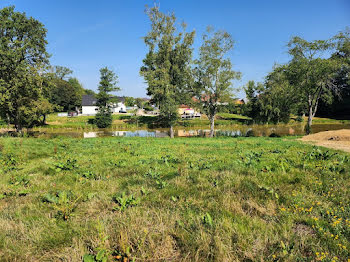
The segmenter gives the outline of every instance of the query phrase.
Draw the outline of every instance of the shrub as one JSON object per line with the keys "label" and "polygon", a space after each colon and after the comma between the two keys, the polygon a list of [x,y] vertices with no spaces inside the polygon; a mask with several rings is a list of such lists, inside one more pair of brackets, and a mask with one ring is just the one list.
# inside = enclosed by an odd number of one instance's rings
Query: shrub
{"label": "shrub", "polygon": [[112,124],[112,115],[109,113],[97,113],[95,117],[95,121],[94,122],[97,126],[99,128],[106,128],[111,126]]}

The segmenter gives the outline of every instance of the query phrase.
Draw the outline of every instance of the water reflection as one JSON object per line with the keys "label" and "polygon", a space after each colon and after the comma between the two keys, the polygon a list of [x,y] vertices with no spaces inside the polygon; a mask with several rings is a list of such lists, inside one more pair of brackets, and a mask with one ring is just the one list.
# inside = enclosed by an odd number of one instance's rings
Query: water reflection
{"label": "water reflection", "polygon": [[[142,130],[100,131],[91,131],[85,132],[81,131],[63,130],[48,132],[41,132],[37,131],[25,134],[28,136],[35,137],[45,137],[52,138],[62,136],[78,138],[114,137],[155,137],[160,138],[165,137],[169,137],[169,133],[168,129],[140,129]],[[305,135],[304,125],[285,126],[279,125],[274,126],[260,125],[241,125],[239,126],[233,126],[215,130],[215,136],[236,137],[247,137],[268,136],[273,137],[293,135]],[[179,129],[175,130],[175,137],[209,137],[210,129],[192,129]],[[350,124],[313,124],[312,129],[313,133],[324,131],[343,129],[350,129]],[[6,132],[1,135],[14,136],[18,133],[12,132]]]}
{"label": "water reflection", "polygon": [[[253,137],[268,136],[273,137],[293,135],[304,135],[305,133],[303,125],[295,126],[242,126],[244,125],[238,127],[229,129],[219,129],[215,131],[215,136],[236,137]],[[158,130],[153,130],[113,131],[84,132],[83,135],[84,138],[116,136],[121,137],[169,137],[168,129],[156,129]],[[210,129],[179,129],[175,131],[175,137],[208,137],[210,133]],[[335,125],[313,125],[313,132],[316,133],[322,131],[334,130],[347,128],[350,129],[350,125],[339,124]]]}

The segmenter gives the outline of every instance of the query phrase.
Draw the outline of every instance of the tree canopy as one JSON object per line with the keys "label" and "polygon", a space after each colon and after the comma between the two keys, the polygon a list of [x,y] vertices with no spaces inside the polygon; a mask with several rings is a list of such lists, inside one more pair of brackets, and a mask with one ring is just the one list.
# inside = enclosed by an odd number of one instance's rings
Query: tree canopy
{"label": "tree canopy", "polygon": [[117,86],[118,80],[117,75],[111,70],[106,67],[100,69],[100,80],[98,88],[99,92],[97,95],[97,100],[98,112],[95,117],[96,125],[100,128],[104,128],[108,127],[112,124],[111,103],[113,102],[113,98],[111,96],[111,92],[119,91],[121,89]]}
{"label": "tree canopy", "polygon": [[203,36],[203,42],[199,52],[199,59],[195,60],[195,66],[193,73],[195,80],[194,86],[189,88],[197,99],[197,106],[201,107],[205,112],[210,120],[211,126],[210,137],[214,137],[214,126],[215,116],[218,112],[219,106],[228,100],[232,95],[232,79],[240,79],[240,73],[233,70],[231,61],[227,54],[233,49],[234,42],[230,34],[224,31],[218,31],[214,32],[209,26],[206,33]]}
{"label": "tree canopy", "polygon": [[174,137],[173,126],[178,118],[178,105],[183,103],[188,97],[187,91],[191,76],[191,68],[190,68],[193,50],[192,47],[195,32],[186,32],[186,26],[183,22],[179,31],[176,25],[176,18],[174,13],[166,14],[160,12],[158,6],[152,8],[148,8],[146,12],[151,22],[151,29],[148,34],[144,37],[144,41],[149,49],[140,71],[140,73],[144,78],[148,86],[147,93],[151,98],[152,102],[159,106],[161,119],[166,125],[170,127],[170,136]]}
{"label": "tree canopy", "polygon": [[47,31],[42,23],[31,17],[27,17],[25,13],[15,12],[13,5],[0,10],[0,109],[1,117],[10,123],[14,124],[17,130],[21,131],[23,127],[32,127],[38,120],[38,107],[37,101],[44,101],[43,92],[43,76],[49,62],[49,55],[46,50],[47,41],[46,36]]}

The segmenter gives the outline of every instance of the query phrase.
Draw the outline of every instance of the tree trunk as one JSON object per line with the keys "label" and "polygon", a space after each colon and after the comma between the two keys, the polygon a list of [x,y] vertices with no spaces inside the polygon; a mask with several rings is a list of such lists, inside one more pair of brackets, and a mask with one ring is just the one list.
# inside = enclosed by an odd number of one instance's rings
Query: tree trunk
{"label": "tree trunk", "polygon": [[215,116],[211,116],[210,119],[210,135],[209,135],[211,138],[214,137],[214,126]]}
{"label": "tree trunk", "polygon": [[21,134],[22,132],[22,126],[20,124],[16,124],[18,125],[15,125],[16,132]]}
{"label": "tree trunk", "polygon": [[309,106],[308,120],[306,126],[306,130],[305,130],[307,135],[311,133],[311,129],[313,116],[312,105]]}
{"label": "tree trunk", "polygon": [[174,132],[173,125],[170,125],[170,138],[174,138]]}
{"label": "tree trunk", "polygon": [[43,117],[42,121],[42,125],[46,125],[46,114],[44,114]]}

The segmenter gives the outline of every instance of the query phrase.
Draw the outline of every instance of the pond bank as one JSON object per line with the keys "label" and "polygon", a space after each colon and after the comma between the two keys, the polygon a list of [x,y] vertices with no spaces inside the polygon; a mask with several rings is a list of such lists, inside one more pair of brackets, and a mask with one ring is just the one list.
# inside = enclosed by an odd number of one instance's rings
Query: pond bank
{"label": "pond bank", "polygon": [[[153,129],[142,127],[137,128],[132,128],[94,129],[88,130],[84,129],[64,128],[36,128],[30,131],[26,134],[27,136],[52,138],[60,136],[79,138],[112,137],[156,137],[158,138],[169,137],[169,129],[165,128],[157,128]],[[259,137],[294,136],[301,136],[305,134],[304,125],[302,124],[296,124],[292,125],[244,125],[222,126],[216,127],[215,135],[218,137]],[[175,128],[175,137],[208,137],[210,131],[207,127],[179,127]],[[350,129],[350,124],[314,124],[312,130],[315,133],[332,130],[346,129]],[[4,129],[5,131],[0,133],[0,134],[10,136],[16,136],[13,130]]]}

